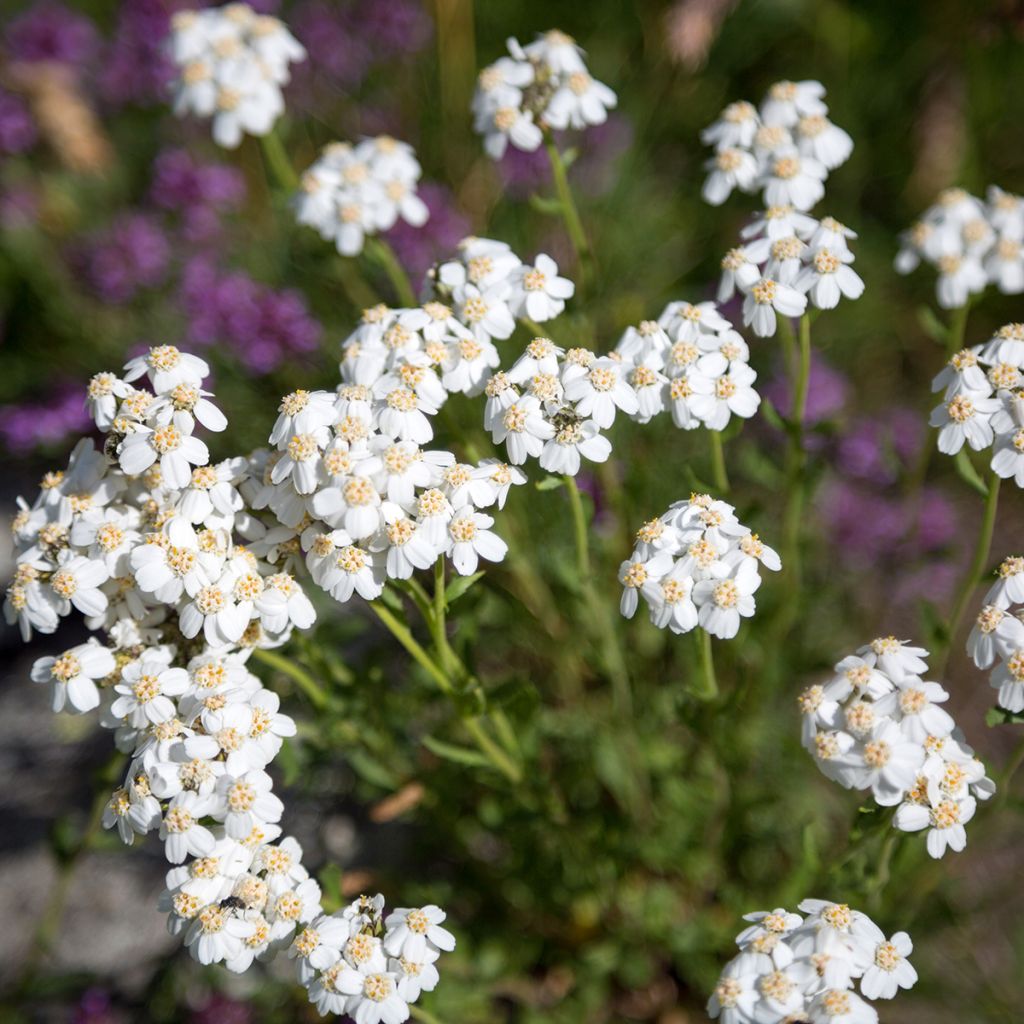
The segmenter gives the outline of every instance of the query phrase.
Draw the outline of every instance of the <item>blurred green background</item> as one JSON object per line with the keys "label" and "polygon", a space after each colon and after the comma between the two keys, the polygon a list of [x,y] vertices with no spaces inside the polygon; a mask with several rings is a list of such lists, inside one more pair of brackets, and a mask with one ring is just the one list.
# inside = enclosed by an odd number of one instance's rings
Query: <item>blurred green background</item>
{"label": "blurred green background", "polygon": [[[521,786],[430,755],[419,738],[452,725],[426,685],[356,607],[322,608],[320,630],[294,653],[337,690],[336,708],[321,720],[277,679],[302,727],[274,768],[285,777],[289,822],[334,898],[377,886],[399,904],[441,903],[460,941],[426,1007],[444,1022],[697,1021],[745,912],[817,897],[863,901],[866,861],[843,862],[859,800],[823,779],[800,747],[794,696],[853,648],[885,632],[928,641],[972,544],[981,504],[936,456],[922,494],[908,494],[906,477],[928,435],[929,383],[944,359],[921,310],[934,304],[930,274],[894,275],[897,236],[946,185],[1023,191],[1024,5],[1014,2],[812,2],[500,3],[306,0],[262,6],[284,18],[311,52],[290,90],[284,136],[298,169],[327,141],[386,130],[416,146],[433,215],[422,237],[400,230],[389,240],[416,275],[468,232],[506,239],[522,257],[546,250],[572,269],[561,225],[528,201],[553,190],[543,154],[490,163],[472,134],[468,106],[477,69],[502,54],[505,39],[559,26],[586,47],[591,72],[620,94],[611,123],[581,138],[570,176],[599,263],[597,286],[558,323],[559,338],[611,349],[626,325],[657,315],[668,300],[713,298],[719,262],[756,202],[738,194],[717,210],[702,203],[702,129],[732,99],[758,99],[777,78],[822,80],[833,119],[855,138],[853,158],[830,177],[819,213],[853,226],[865,296],[816,321],[810,415],[815,427],[802,612],[784,637],[748,622],[735,642],[716,645],[723,699],[711,708],[687,695],[695,648],[640,621],[620,623],[634,684],[632,716],[614,708],[595,656],[604,626],[583,612],[563,492],[517,492],[496,526],[536,578],[525,596],[520,575],[500,566],[453,608],[458,646],[515,725],[530,768]],[[213,446],[216,458],[262,443],[275,416],[277,396],[296,386],[334,387],[338,346],[359,315],[337,283],[345,268],[268,187],[258,146],[218,152],[205,125],[175,121],[164,104],[158,42],[176,2],[99,0],[65,5],[5,3],[0,29],[0,390],[5,508],[65,457],[82,425],[80,390],[95,371],[118,368],[137,345],[167,342],[204,348],[232,429]],[[0,792],[4,1021],[295,1021],[316,1019],[282,969],[254,970],[242,978],[197,966],[164,936],[155,906],[164,867],[155,849],[125,851],[88,831],[89,807],[110,751],[89,723],[54,719],[26,675],[32,657],[75,635],[71,628],[30,655],[7,629],[0,723],[7,786]],[[1020,1022],[1024,1003],[1021,780],[970,824],[968,852],[931,864],[913,836],[902,840],[891,883],[871,912],[886,930],[910,931],[921,983],[880,1010],[883,1022]],[[597,596],[614,613],[617,569],[633,530],[708,477],[704,437],[617,422],[613,462],[587,484],[594,500]],[[758,418],[727,444],[735,505],[769,544],[780,539],[781,440]],[[983,723],[990,690],[956,643],[948,675],[956,718],[998,779],[1017,738]],[[987,293],[970,316],[968,340],[980,343],[1002,322],[1023,319],[1020,301]],[[777,406],[786,406],[775,341],[752,341],[752,362]],[[1017,552],[1021,502],[1009,492],[1000,512],[993,557]],[[458,398],[451,445],[481,440],[478,404]],[[758,594],[759,620],[772,618],[773,579]],[[851,458],[851,438],[875,447],[869,467]]]}

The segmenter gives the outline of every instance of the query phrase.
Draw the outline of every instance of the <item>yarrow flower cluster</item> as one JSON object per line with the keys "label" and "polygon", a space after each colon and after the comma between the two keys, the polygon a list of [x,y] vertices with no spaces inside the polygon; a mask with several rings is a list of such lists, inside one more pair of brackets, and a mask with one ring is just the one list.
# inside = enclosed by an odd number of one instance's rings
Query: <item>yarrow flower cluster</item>
{"label": "yarrow flower cluster", "polygon": [[618,577],[623,589],[619,611],[629,619],[635,614],[641,595],[647,604],[653,625],[681,634],[700,626],[713,636],[728,640],[737,634],[742,618],[753,616],[755,609],[754,595],[761,583],[760,566],[776,572],[781,568],[780,556],[737,520],[733,506],[704,494],[692,494],[688,500],[675,502],[665,514],[644,524],[637,533],[637,542],[631,557],[621,564]]}
{"label": "yarrow flower cluster", "polygon": [[290,81],[290,64],[306,59],[306,51],[278,18],[258,14],[246,3],[230,3],[222,7],[178,12],[173,18],[168,50],[178,73],[173,85],[175,114],[182,116],[189,114],[212,120],[213,139],[224,148],[237,148],[244,135],[266,136],[285,109],[281,88]]}
{"label": "yarrow flower cluster", "polygon": [[927,850],[934,859],[942,857],[947,848],[960,852],[966,845],[965,826],[975,813],[977,800],[989,799],[996,787],[949,713],[941,706],[950,695],[939,683],[925,680],[927,651],[890,636],[878,638],[836,664],[834,676],[825,684],[808,687],[797,700],[803,717],[802,741],[824,774],[847,788],[870,791],[879,807],[896,807],[892,825],[907,832],[927,830]]}
{"label": "yarrow flower cluster", "polygon": [[824,184],[830,172],[845,163],[854,148],[849,134],[828,120],[824,85],[811,80],[799,82],[781,81],[771,86],[758,108],[746,101],[732,102],[714,123],[701,133],[702,140],[715,148],[715,156],[705,164],[709,174],[703,188],[703,199],[714,206],[723,203],[735,189],[748,193],[763,192],[764,204],[768,208],[789,206],[798,211],[810,210],[824,195]]}
{"label": "yarrow flower cluster", "polygon": [[[315,610],[295,575],[304,571],[299,535],[256,507],[251,499],[264,493],[267,452],[213,464],[196,428],[224,432],[228,421],[201,384],[210,371],[204,360],[163,344],[128,362],[122,375],[98,373],[89,384],[87,406],[105,441],[99,450],[86,438],[76,446],[66,471],[47,474],[35,503],[22,502],[13,526],[16,570],[3,610],[28,641],[33,631],[53,634],[62,618],[77,610],[97,637],[35,662],[31,678],[49,688],[53,710],[80,714],[95,710],[130,762],[123,782],[113,793],[101,820],[130,845],[138,834],[158,833],[171,869],[162,903],[171,933],[182,936],[192,956],[204,964],[222,962],[237,972],[288,947],[296,930],[321,916],[320,888],[301,864],[302,850],[293,838],[280,839],[283,805],[266,770],[297,726],[248,666],[252,651],[279,646],[315,621]],[[383,978],[361,990],[372,1005],[359,1020],[404,1020],[399,1011],[420,992],[416,982],[400,980],[436,959],[427,943],[443,915],[433,907],[420,912],[430,919],[414,940],[389,919],[389,958],[377,971]],[[329,416],[315,400],[294,399],[293,413],[281,416],[294,426],[304,410],[311,431],[326,431],[335,424],[334,396],[328,396]],[[441,928],[438,949],[451,938]]]}
{"label": "yarrow flower cluster", "polygon": [[997,705],[1015,715],[1024,711],[1024,556],[1010,556],[1001,563],[997,571],[997,579],[986,594],[982,608],[969,635],[966,646],[968,654],[979,669],[991,669],[990,684],[997,692]]}
{"label": "yarrow flower cluster", "polygon": [[741,952],[727,964],[706,1008],[710,1017],[731,1024],[877,1024],[878,1012],[867,1000],[894,998],[900,989],[910,990],[919,978],[909,959],[914,947],[906,931],[887,936],[869,916],[848,906],[818,899],[805,899],[797,907],[806,917],[782,908],[744,915],[751,924],[736,937]]}
{"label": "yarrow flower cluster", "polygon": [[316,229],[325,240],[334,242],[339,252],[346,256],[357,256],[363,249],[366,237],[391,229],[399,219],[415,227],[423,227],[429,216],[428,208],[416,191],[422,171],[412,147],[388,136],[364,139],[355,145],[339,142],[330,143],[302,176],[301,189],[294,201],[298,222]]}
{"label": "yarrow flower cluster", "polygon": [[556,29],[538,36],[534,42],[522,47],[513,37],[507,41],[509,54],[480,71],[472,104],[475,130],[484,137],[484,148],[492,159],[501,160],[509,143],[519,150],[534,151],[539,147],[547,130],[581,129],[606,122],[608,110],[616,106],[617,97],[609,87],[590,76],[583,58],[583,52],[572,38]]}
{"label": "yarrow flower cluster", "polygon": [[1024,487],[1024,324],[1011,323],[1000,328],[988,342],[956,352],[933,381],[931,390],[944,393],[942,403],[933,410],[930,420],[932,426],[938,428],[938,449],[945,454],[956,455],[966,444],[975,451],[992,448],[991,468],[1001,478],[1014,479],[1018,487]]}
{"label": "yarrow flower cluster", "polygon": [[959,308],[991,284],[1004,294],[1024,293],[1024,199],[992,184],[984,201],[959,188],[946,189],[914,225],[901,235],[901,247],[895,259],[895,269],[902,274],[910,273],[923,262],[937,270],[936,293],[938,304],[944,308]]}
{"label": "yarrow flower cluster", "polygon": [[754,387],[758,374],[749,366],[749,347],[712,301],[694,304],[684,301],[668,303],[657,321],[647,320],[625,330],[613,355],[620,360],[622,376],[636,395],[636,409],[629,413],[634,420],[644,424],[665,410],[670,411],[675,426],[689,430],[702,426],[718,431],[724,430],[734,415],[744,419],[752,417],[760,406],[760,397]]}

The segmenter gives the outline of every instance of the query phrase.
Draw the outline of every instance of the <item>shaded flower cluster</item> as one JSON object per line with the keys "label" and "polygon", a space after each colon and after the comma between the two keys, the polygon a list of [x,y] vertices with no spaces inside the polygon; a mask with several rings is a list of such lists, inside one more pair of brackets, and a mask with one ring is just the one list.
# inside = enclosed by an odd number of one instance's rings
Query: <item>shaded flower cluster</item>
{"label": "shaded flower cluster", "polygon": [[525,47],[512,37],[507,42],[509,54],[480,71],[472,106],[475,130],[484,137],[484,149],[492,159],[501,160],[509,144],[523,151],[537,150],[548,130],[581,129],[606,122],[608,110],[616,106],[617,97],[609,87],[590,76],[583,58],[583,52],[572,38],[557,30],[550,30]]}
{"label": "shaded flower cluster", "polygon": [[895,269],[902,274],[910,273],[923,262],[937,270],[936,293],[938,304],[945,309],[962,307],[991,284],[1004,294],[1024,293],[1024,199],[992,184],[984,201],[959,188],[946,189],[914,225],[901,236],[901,247],[895,261]]}
{"label": "shaded flower cluster", "polygon": [[711,635],[728,640],[736,635],[743,618],[751,617],[755,611],[754,595],[761,583],[760,566],[774,572],[782,568],[779,555],[736,519],[734,506],[705,494],[692,494],[689,499],[674,503],[665,514],[644,524],[637,533],[637,542],[631,557],[620,565],[618,578],[624,588],[619,611],[629,619],[635,614],[641,596],[647,604],[652,624],[682,634],[700,626]]}
{"label": "shaded flower cluster", "polygon": [[906,931],[887,936],[869,916],[848,906],[818,899],[804,899],[798,908],[805,917],[782,908],[744,915],[749,924],[735,939],[741,952],[728,963],[706,1007],[710,1017],[728,1024],[878,1024],[878,1013],[867,1000],[894,998],[900,989],[911,989],[919,977],[908,959],[914,948]]}
{"label": "shaded flower cluster", "polygon": [[927,651],[889,636],[878,638],[836,664],[834,676],[825,684],[812,686],[801,694],[798,702],[803,718],[802,741],[824,775],[847,788],[870,791],[879,807],[896,807],[892,825],[903,831],[927,831],[927,850],[934,859],[942,857],[947,848],[960,852],[966,847],[966,825],[974,815],[977,799],[987,800],[996,788],[948,712],[942,706],[950,694],[937,682],[925,681]]}

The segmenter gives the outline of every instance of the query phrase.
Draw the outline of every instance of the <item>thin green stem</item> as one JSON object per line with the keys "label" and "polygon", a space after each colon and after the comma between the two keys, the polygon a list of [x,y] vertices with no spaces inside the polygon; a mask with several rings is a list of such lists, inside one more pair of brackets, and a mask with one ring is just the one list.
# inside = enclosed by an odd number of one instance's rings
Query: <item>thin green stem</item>
{"label": "thin green stem", "polygon": [[252,657],[292,679],[317,709],[323,709],[328,703],[328,696],[321,687],[306,670],[296,663],[275,650],[257,648],[253,650]]}
{"label": "thin green stem", "polygon": [[570,474],[563,477],[569,498],[573,522],[577,563],[581,584],[586,584],[589,580],[591,569],[589,546],[589,531],[581,495],[575,477]]}
{"label": "thin green stem", "polygon": [[810,315],[806,313],[800,318],[799,335],[799,361],[798,372],[794,387],[794,398],[791,416],[794,422],[798,425],[800,432],[799,437],[802,448],[803,444],[803,428],[809,384],[811,362]]}
{"label": "thin green stem", "polygon": [[588,282],[592,268],[592,252],[569,185],[566,165],[554,139],[550,133],[545,134],[545,144],[549,159],[563,219],[579,263],[582,285]]}
{"label": "thin green stem", "polygon": [[717,430],[708,430],[709,438],[712,468],[712,479],[719,496],[729,493],[729,479],[727,473],[724,452],[724,445],[721,432]]}
{"label": "thin green stem", "polygon": [[986,567],[989,557],[998,507],[998,500],[1001,480],[995,473],[991,473],[988,482],[988,493],[986,498],[982,520],[971,561],[958,587],[956,601],[945,628],[943,639],[944,647],[942,654],[937,663],[937,672],[941,674],[945,669],[960,622]]}
{"label": "thin green stem", "polygon": [[445,591],[445,560],[442,556],[435,561],[433,602],[432,607],[433,614],[432,631],[442,670],[451,678],[454,665],[457,661],[447,638],[446,617],[447,605]]}
{"label": "thin green stem", "polygon": [[402,622],[380,601],[370,601],[369,606],[385,626],[413,658],[434,680],[445,694],[452,695],[453,689],[447,676],[432,659],[427,652],[416,640],[407,626]]}
{"label": "thin green stem", "polygon": [[422,1024],[443,1024],[440,1018],[433,1014],[414,1004],[409,1006],[409,1010],[412,1018],[422,1022]]}
{"label": "thin green stem", "polygon": [[1024,738],[1022,738],[1016,746],[1000,779],[998,798],[996,802],[996,807],[1001,807],[1009,800],[1012,781],[1016,773],[1024,762]]}
{"label": "thin green stem", "polygon": [[949,354],[953,355],[962,348],[970,309],[970,298],[963,305],[955,309],[950,316],[947,337],[947,346]]}
{"label": "thin green stem", "polygon": [[364,252],[382,268],[389,279],[400,303],[405,307],[414,307],[418,304],[408,276],[391,246],[383,239],[378,236],[365,238]]}
{"label": "thin green stem", "polygon": [[271,175],[280,189],[290,194],[296,192],[299,187],[299,178],[287,154],[282,139],[275,128],[259,138],[265,160]]}
{"label": "thin green stem", "polygon": [[713,655],[711,634],[701,627],[695,631],[695,636],[698,655],[699,669],[698,677],[691,689],[693,695],[704,701],[710,701],[715,699],[719,693]]}
{"label": "thin green stem", "polygon": [[494,766],[512,782],[518,784],[522,778],[522,769],[512,761],[501,747],[493,741],[485,730],[479,717],[472,717],[461,720],[483,753],[487,756]]}

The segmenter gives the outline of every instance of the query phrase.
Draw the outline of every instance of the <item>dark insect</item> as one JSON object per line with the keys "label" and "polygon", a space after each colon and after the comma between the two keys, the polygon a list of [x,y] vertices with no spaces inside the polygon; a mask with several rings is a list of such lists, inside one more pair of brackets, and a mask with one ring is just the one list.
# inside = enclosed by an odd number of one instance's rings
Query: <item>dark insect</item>
{"label": "dark insect", "polygon": [[247,904],[239,897],[232,895],[221,901],[219,905],[221,909],[228,910],[243,910],[247,909]]}

